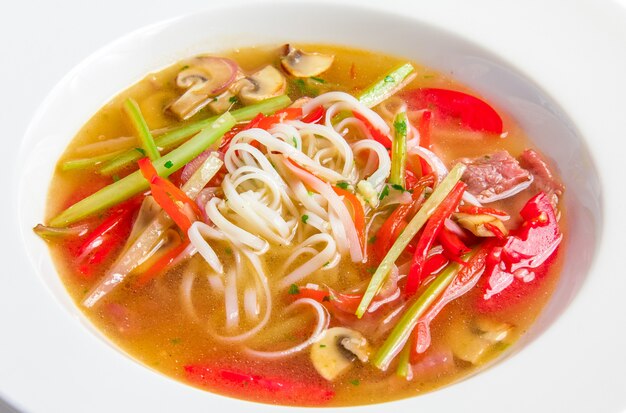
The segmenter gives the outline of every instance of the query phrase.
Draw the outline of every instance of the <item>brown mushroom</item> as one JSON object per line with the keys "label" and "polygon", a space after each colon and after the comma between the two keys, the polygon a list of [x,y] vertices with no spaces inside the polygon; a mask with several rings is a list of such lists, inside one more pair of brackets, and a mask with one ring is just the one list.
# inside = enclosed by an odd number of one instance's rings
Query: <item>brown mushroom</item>
{"label": "brown mushroom", "polygon": [[280,71],[269,65],[249,76],[237,82],[240,86],[239,93],[240,100],[246,105],[254,103],[273,97],[278,96],[284,93],[286,86],[286,81]]}
{"label": "brown mushroom", "polygon": [[329,69],[334,60],[334,56],[317,53],[308,53],[295,48],[290,45],[286,45],[286,55],[281,58],[281,63],[284,69],[293,76],[302,78],[307,77],[316,76]]}
{"label": "brown mushroom", "polygon": [[368,362],[370,349],[366,339],[357,331],[342,327],[335,327],[327,330],[319,340],[312,345],[310,356],[314,366],[321,376],[328,380],[333,380],[343,372],[347,370],[357,358],[362,362]]}
{"label": "brown mushroom", "polygon": [[185,93],[169,106],[169,109],[181,119],[187,119],[195,114],[200,110],[213,101],[215,97],[226,91],[233,83],[236,79],[239,72],[239,68],[235,62],[229,59],[219,57],[205,56],[199,56],[190,60],[187,68],[183,69],[178,75],[176,80],[177,86],[183,89],[187,89]]}

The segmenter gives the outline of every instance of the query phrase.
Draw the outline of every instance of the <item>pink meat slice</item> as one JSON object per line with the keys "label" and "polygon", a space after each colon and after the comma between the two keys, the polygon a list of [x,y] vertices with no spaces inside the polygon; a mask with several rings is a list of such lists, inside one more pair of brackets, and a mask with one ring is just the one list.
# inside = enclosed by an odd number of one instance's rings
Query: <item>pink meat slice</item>
{"label": "pink meat slice", "polygon": [[545,159],[538,153],[531,149],[526,149],[520,157],[520,164],[532,174],[534,178],[533,187],[535,191],[533,192],[544,192],[550,199],[555,208],[559,198],[563,194],[564,188],[563,184],[559,181],[551,171]]}
{"label": "pink meat slice", "polygon": [[491,202],[511,196],[530,186],[533,180],[533,176],[527,170],[522,168],[517,160],[506,151],[502,150],[489,155],[481,156],[477,158],[463,158],[458,161],[467,165],[467,168],[463,175],[462,179],[468,186],[467,190],[476,197],[479,201],[487,203]]}

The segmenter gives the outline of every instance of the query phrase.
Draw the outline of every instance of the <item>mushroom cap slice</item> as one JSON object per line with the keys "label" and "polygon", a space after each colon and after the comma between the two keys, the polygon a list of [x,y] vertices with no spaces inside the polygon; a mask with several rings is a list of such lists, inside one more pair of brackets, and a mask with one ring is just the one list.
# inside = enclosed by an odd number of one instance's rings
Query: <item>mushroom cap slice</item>
{"label": "mushroom cap slice", "polygon": [[293,76],[302,78],[307,77],[316,76],[329,69],[334,60],[334,55],[328,55],[317,53],[308,53],[296,48],[294,48],[290,45],[287,45],[287,54],[281,58],[281,63],[284,69]]}
{"label": "mushroom cap slice", "polygon": [[314,366],[321,376],[328,380],[332,381],[343,372],[347,370],[357,358],[363,362],[367,362],[370,350],[367,341],[363,335],[357,331],[342,327],[334,327],[325,331],[325,332],[317,342],[312,345],[310,356]]}
{"label": "mushroom cap slice", "polygon": [[236,80],[239,69],[236,63],[230,59],[210,56],[199,56],[188,60],[188,67],[180,72],[176,79],[177,86],[188,90],[170,106],[170,110],[182,119],[187,119],[192,116],[213,100],[213,97],[219,95],[229,88],[232,83]]}
{"label": "mushroom cap slice", "polygon": [[239,91],[239,96],[242,102],[247,105],[254,103],[273,97],[278,96],[284,93],[286,86],[286,82],[284,76],[275,67],[268,65],[255,73],[239,81],[240,88]]}

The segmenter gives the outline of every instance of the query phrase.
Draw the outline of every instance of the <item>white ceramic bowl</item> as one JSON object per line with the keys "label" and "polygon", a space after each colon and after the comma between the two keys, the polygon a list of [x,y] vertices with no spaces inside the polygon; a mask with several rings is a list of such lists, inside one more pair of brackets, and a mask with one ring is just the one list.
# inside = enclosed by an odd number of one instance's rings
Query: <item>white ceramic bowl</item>
{"label": "white ceramic bowl", "polygon": [[[22,237],[15,251],[27,251],[34,271],[24,270],[33,294],[20,298],[20,307],[43,306],[47,313],[23,317],[41,331],[43,337],[59,337],[36,346],[24,344],[38,363],[29,364],[24,372],[8,356],[1,359],[5,364],[0,375],[0,393],[27,411],[203,411],[223,408],[238,411],[292,411],[297,409],[265,406],[221,397],[178,383],[130,360],[93,329],[69,298],[52,265],[46,247],[31,231],[33,225],[42,220],[48,185],[55,164],[66,145],[86,120],[114,95],[153,71],[193,54],[218,51],[255,44],[278,44],[289,41],[343,44],[406,57],[453,75],[514,116],[544,153],[556,161],[567,188],[565,199],[570,221],[569,235],[565,241],[566,260],[557,290],[536,325],[524,337],[510,357],[470,379],[426,395],[385,405],[384,409],[419,409],[423,411],[450,411],[477,404],[482,412],[508,411],[598,411],[597,407],[614,410],[625,406],[613,382],[624,377],[623,373],[613,376],[580,359],[592,356],[599,362],[614,361],[624,369],[624,354],[607,356],[602,349],[615,350],[606,340],[622,340],[625,335],[608,329],[612,323],[591,319],[588,309],[603,308],[600,265],[590,271],[609,217],[601,196],[609,183],[588,147],[590,137],[581,135],[578,124],[561,107],[559,97],[548,87],[539,88],[532,77],[492,53],[455,35],[452,31],[432,26],[416,17],[353,6],[284,3],[279,6],[250,5],[218,8],[147,27],[124,37],[96,53],[72,70],[53,90],[37,112],[22,143],[16,209]],[[569,392],[589,380],[575,373],[580,369],[581,375],[603,374],[611,381],[602,389],[593,389],[591,397]],[[383,406],[364,406],[357,410],[376,412]],[[591,321],[596,321],[605,340],[590,335],[599,331]],[[626,291],[623,277],[613,285]],[[29,340],[36,339],[37,334],[27,334]],[[571,320],[585,313],[585,319]]]}

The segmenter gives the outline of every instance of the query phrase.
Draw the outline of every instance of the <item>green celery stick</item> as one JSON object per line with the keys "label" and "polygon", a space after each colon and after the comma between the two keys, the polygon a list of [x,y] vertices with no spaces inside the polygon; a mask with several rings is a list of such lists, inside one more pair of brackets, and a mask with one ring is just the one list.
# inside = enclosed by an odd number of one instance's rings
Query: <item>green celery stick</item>
{"label": "green celery stick", "polygon": [[360,102],[370,108],[377,105],[392,95],[403,86],[403,83],[407,78],[415,69],[409,62],[404,64],[388,73],[364,91],[361,94],[358,98]]}
{"label": "green celery stick", "polygon": [[138,136],[142,146],[150,160],[153,161],[160,158],[160,154],[147,124],[136,101],[129,97],[123,104],[124,111],[128,116]]}
{"label": "green celery stick", "polygon": [[407,115],[405,111],[397,114],[394,120],[394,135],[392,143],[392,161],[389,182],[404,187],[405,185],[405,174],[407,151],[406,142],[408,127]]}

